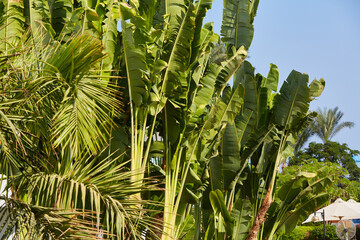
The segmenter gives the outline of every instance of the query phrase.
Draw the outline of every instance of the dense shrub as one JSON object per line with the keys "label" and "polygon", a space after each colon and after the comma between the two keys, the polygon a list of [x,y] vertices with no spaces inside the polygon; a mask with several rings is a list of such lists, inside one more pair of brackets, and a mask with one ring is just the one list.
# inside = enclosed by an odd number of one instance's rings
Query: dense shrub
{"label": "dense shrub", "polygon": [[284,235],[281,238],[281,240],[305,240],[309,239],[309,237],[311,230],[315,227],[311,226],[297,226],[291,233]]}
{"label": "dense shrub", "polygon": [[[322,240],[323,238],[323,225],[317,225],[319,226],[315,226],[310,232],[310,236],[309,240]],[[328,240],[337,240],[339,239],[336,234],[335,229],[336,226],[334,225],[326,225],[325,228],[325,239]]]}
{"label": "dense shrub", "polygon": [[357,225],[356,228],[356,239],[360,239],[360,225]]}

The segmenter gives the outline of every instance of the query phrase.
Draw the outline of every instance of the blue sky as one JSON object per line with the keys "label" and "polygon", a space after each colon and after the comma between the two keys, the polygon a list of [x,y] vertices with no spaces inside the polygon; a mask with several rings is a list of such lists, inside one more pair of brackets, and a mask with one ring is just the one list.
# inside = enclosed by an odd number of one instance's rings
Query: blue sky
{"label": "blue sky", "polygon": [[[254,39],[249,51],[249,60],[255,67],[257,72],[266,76],[271,62],[279,66],[280,80],[284,81],[292,69],[309,74],[310,80],[323,77],[326,82],[325,90],[321,97],[311,103],[311,109],[315,110],[319,107],[332,108],[338,106],[344,114],[343,121],[354,121],[355,127],[351,129],[345,129],[331,140],[343,143],[347,143],[350,148],[360,150],[360,76],[359,72],[360,66],[360,0],[348,0],[344,1],[334,0],[261,0],[254,23],[255,29]],[[214,22],[215,32],[220,33],[222,13],[222,0],[214,0],[212,9],[208,12],[205,22]],[[310,140],[320,142],[318,138],[314,137]]]}

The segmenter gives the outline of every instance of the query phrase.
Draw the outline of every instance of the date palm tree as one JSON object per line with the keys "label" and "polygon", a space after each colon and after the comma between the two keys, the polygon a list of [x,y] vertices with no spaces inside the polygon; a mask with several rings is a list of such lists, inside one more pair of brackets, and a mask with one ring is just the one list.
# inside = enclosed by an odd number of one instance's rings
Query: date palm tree
{"label": "date palm tree", "polygon": [[317,115],[314,120],[310,122],[307,128],[305,128],[299,137],[295,145],[295,151],[300,150],[302,146],[306,143],[311,136],[316,135],[325,143],[333,138],[337,133],[346,128],[351,128],[355,126],[354,122],[349,121],[341,122],[342,116],[343,118],[344,113],[340,111],[338,107],[334,107],[336,108],[330,109],[325,108],[317,110]]}
{"label": "date palm tree", "polygon": [[318,109],[318,114],[312,127],[314,134],[318,136],[324,143],[333,138],[337,133],[345,128],[351,128],[355,126],[354,122],[347,121],[343,122],[341,122],[342,116],[343,118],[344,113],[340,111],[338,107],[336,107],[332,109]]}

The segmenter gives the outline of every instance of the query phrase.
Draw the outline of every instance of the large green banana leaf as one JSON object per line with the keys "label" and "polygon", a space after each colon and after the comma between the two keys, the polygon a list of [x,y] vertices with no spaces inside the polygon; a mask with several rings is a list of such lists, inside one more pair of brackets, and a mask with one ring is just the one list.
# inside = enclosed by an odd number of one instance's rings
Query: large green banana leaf
{"label": "large green banana leaf", "polygon": [[198,55],[199,50],[203,50],[205,48],[200,45],[204,43],[201,39],[201,34],[200,34],[203,28],[202,26],[203,24],[202,23],[208,9],[210,9],[212,5],[212,0],[201,0],[195,3],[195,30],[194,39],[192,43],[192,49],[191,58],[190,62],[192,63],[197,57],[198,59],[199,53]]}
{"label": "large green banana leaf", "polygon": [[302,74],[296,71],[292,71],[283,85],[280,90],[280,94],[276,95],[274,99],[274,122],[285,129],[289,129],[295,127],[299,122],[301,118],[305,117],[308,112],[310,100],[310,94],[308,86],[308,74]]}
{"label": "large green banana leaf", "polygon": [[231,216],[235,219],[234,230],[233,228],[232,238],[233,240],[237,240],[244,239],[248,234],[249,228],[251,224],[252,214],[252,210],[251,203],[249,199],[242,199],[241,197],[237,197],[234,202],[234,205],[231,211]]}
{"label": "large green banana leaf", "polygon": [[51,24],[57,35],[59,35],[63,29],[64,25],[70,20],[71,16],[73,13],[73,5],[71,1],[72,0],[50,0],[49,3],[51,20]]}
{"label": "large green banana leaf", "polygon": [[329,195],[323,191],[333,182],[330,177],[319,178],[318,176],[322,174],[323,169],[321,169],[315,174],[305,173],[301,173],[293,179],[283,184],[280,189],[276,192],[276,198],[269,210],[269,219],[265,224],[264,230],[265,229],[264,236],[268,236],[270,240],[276,235],[280,236],[280,235],[288,233],[292,231],[298,223],[299,221],[303,221],[315,208],[321,206],[328,201]]}
{"label": "large green banana leaf", "polygon": [[24,15],[22,14],[24,10],[24,6],[22,1],[11,0],[7,0],[0,3],[3,9],[3,13],[0,17],[0,25],[1,23],[0,32],[0,37],[3,41],[0,42],[1,51],[7,53],[7,51],[13,49],[16,44],[20,43],[20,39],[25,31],[25,22],[26,20]]}
{"label": "large green banana leaf", "polygon": [[170,16],[169,24],[170,23],[169,29],[171,34],[176,34],[177,30],[181,24],[182,23],[178,21],[178,18],[182,18],[182,17],[184,14],[188,5],[189,1],[183,0],[162,0],[165,2],[164,6],[165,10],[165,14]]}
{"label": "large green banana leaf", "polygon": [[258,110],[257,111],[258,104],[257,102],[259,98],[258,95],[255,77],[254,76],[254,69],[251,64],[246,60],[244,63],[236,73],[234,81],[234,86],[241,84],[244,86],[245,90],[244,105],[242,109],[242,114],[238,118],[240,122],[245,122],[247,123],[246,127],[243,131],[243,136],[241,139],[241,145],[244,145],[247,140],[252,132],[256,128],[257,124],[257,120]]}
{"label": "large green banana leaf", "polygon": [[222,41],[227,44],[229,49],[233,46],[237,49],[243,46],[247,49],[250,47],[253,37],[254,32],[253,21],[256,14],[258,3],[259,5],[259,0],[252,0],[254,1],[246,0],[224,0],[223,3],[224,4],[222,25],[221,29]]}
{"label": "large green banana leaf", "polygon": [[166,96],[177,95],[182,91],[180,88],[186,89],[188,85],[188,80],[186,79],[185,72],[187,68],[190,63],[189,61],[191,56],[191,41],[194,35],[194,25],[195,17],[194,12],[195,10],[193,4],[189,4],[185,16],[181,20],[179,24],[179,28],[177,33],[171,51],[168,62],[168,66],[165,73],[163,87]]}
{"label": "large green banana leaf", "polygon": [[124,14],[131,11],[127,11],[127,6],[121,3],[120,7],[121,17],[122,35],[124,50],[124,58],[126,66],[128,85],[130,88],[130,100],[135,106],[139,106],[147,101],[149,95],[146,76],[147,70],[146,58],[144,48],[143,46],[140,46],[135,43],[134,34],[132,29],[134,25],[125,21],[128,17]]}

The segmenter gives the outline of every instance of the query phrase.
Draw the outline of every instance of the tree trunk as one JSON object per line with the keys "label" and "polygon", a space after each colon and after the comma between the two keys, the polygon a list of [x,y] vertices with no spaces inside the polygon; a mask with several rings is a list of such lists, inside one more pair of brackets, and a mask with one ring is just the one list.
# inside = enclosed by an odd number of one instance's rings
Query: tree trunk
{"label": "tree trunk", "polygon": [[260,208],[258,213],[256,217],[253,225],[251,229],[250,230],[249,235],[246,240],[255,240],[257,239],[257,235],[259,231],[260,228],[265,220],[266,216],[266,214],[272,202],[271,197],[271,188],[270,186]]}

